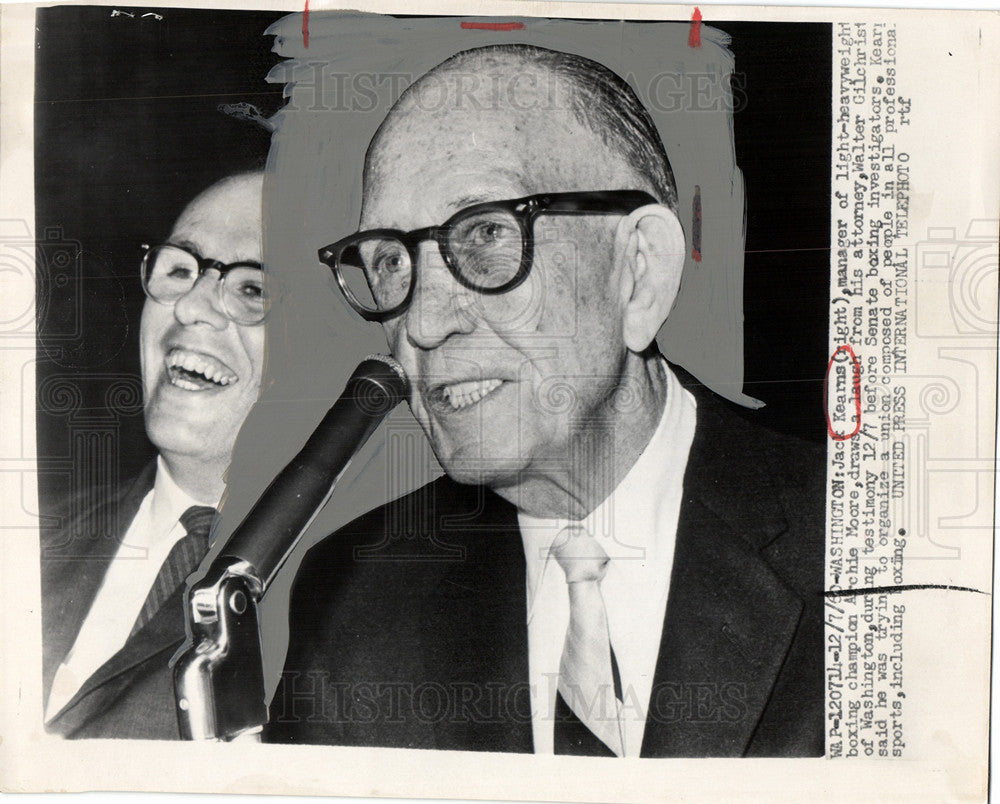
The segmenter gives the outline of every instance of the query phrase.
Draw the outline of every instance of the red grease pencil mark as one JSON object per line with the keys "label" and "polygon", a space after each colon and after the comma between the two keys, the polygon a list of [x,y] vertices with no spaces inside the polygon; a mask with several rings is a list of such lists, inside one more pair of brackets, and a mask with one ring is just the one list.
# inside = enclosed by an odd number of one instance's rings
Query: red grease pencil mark
{"label": "red grease pencil mark", "polygon": [[462,21],[461,28],[467,30],[511,31],[524,29],[524,24],[519,22],[499,23],[473,22]]}
{"label": "red grease pencil mark", "polygon": [[688,44],[693,48],[701,48],[701,38],[700,31],[701,27],[702,15],[699,8],[695,7],[692,18]]}
{"label": "red grease pencil mark", "polygon": [[693,247],[692,256],[695,261],[700,263],[702,260],[702,207],[700,189],[700,185],[696,185],[692,206],[692,245]]}
{"label": "red grease pencil mark", "polygon": [[[860,363],[853,349],[848,343],[838,347],[829,361],[824,381],[824,408],[829,436],[836,441],[844,441],[852,438],[860,432],[861,426],[861,389],[860,382],[861,368]],[[829,408],[829,395],[828,391],[830,375],[838,356],[842,352],[849,356],[852,366],[852,379],[851,384],[854,400],[855,418],[854,429],[848,433],[838,432],[834,427]],[[839,401],[834,407],[834,413],[844,420],[837,423],[846,425],[849,421],[847,417],[847,406],[846,393],[844,399]],[[842,362],[836,365],[847,368]]]}
{"label": "red grease pencil mark", "polygon": [[305,0],[302,22],[302,28],[303,44],[306,50],[309,46],[309,0]]}

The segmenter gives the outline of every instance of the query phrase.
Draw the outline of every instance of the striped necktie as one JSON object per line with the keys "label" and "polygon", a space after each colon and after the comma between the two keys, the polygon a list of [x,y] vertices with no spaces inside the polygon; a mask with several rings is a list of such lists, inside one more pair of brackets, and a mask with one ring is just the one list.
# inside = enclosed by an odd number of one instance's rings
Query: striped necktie
{"label": "striped necktie", "polygon": [[570,617],[560,665],[554,736],[554,753],[624,756],[624,733],[621,721],[622,691],[617,665],[611,645],[605,606],[600,587],[610,559],[594,537],[579,527],[571,526],[557,535],[550,552],[566,575],[569,597]]}
{"label": "striped necktie", "polygon": [[187,533],[173,547],[161,567],[130,633],[130,638],[136,634],[151,620],[164,604],[197,568],[208,551],[208,536],[213,519],[217,512],[215,508],[207,506],[191,506],[180,516],[180,523]]}

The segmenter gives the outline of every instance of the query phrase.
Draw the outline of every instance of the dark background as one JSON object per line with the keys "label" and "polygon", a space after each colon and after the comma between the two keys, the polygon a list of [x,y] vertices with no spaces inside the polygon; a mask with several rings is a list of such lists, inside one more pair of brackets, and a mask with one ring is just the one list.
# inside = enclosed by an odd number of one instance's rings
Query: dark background
{"label": "dark background", "polygon": [[744,279],[745,393],[766,402],[766,408],[744,415],[777,430],[825,444],[826,430],[823,385],[828,359],[828,323],[830,272],[830,158],[832,119],[832,32],[830,24],[710,23],[731,35],[736,77],[743,82],[747,105],[734,113],[735,160],[744,175],[747,215]]}
{"label": "dark background", "polygon": [[[141,244],[162,241],[180,211],[197,193],[226,174],[264,164],[270,135],[263,127],[219,112],[219,104],[249,102],[268,117],[282,104],[281,87],[263,81],[276,59],[264,30],[285,13],[119,8],[136,16],[111,16],[111,7],[58,7],[37,10],[35,137],[36,227],[38,234],[38,454],[42,500],[103,480],[114,483],[137,472],[153,455],[142,428],[137,329],[143,300],[138,274]],[[743,414],[774,429],[822,443],[826,432],[821,391],[828,356],[831,32],[828,24],[710,23],[732,35],[738,93],[747,100],[734,114],[736,157],[746,183],[747,221],[745,276],[745,392],[768,403],[763,410]]]}

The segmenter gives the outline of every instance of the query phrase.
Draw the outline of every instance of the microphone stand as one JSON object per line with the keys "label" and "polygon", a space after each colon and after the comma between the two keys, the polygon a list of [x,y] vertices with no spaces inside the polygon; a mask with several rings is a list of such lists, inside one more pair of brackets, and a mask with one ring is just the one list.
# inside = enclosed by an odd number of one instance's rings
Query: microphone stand
{"label": "microphone stand", "polygon": [[341,395],[298,454],[269,485],[201,579],[188,589],[185,601],[187,640],[172,662],[176,708],[182,740],[227,740],[259,732],[267,721],[259,611],[262,598],[302,536],[330,496],[351,459],[385,417],[407,394],[407,382],[401,367],[390,357],[378,355],[366,358],[353,373]]}
{"label": "microphone stand", "polygon": [[231,740],[241,736],[260,732],[268,717],[264,686],[262,647],[259,626],[259,607],[265,588],[251,564],[222,556],[212,564],[206,576],[187,591],[186,606],[188,639],[174,663],[175,701],[181,738],[187,740]]}

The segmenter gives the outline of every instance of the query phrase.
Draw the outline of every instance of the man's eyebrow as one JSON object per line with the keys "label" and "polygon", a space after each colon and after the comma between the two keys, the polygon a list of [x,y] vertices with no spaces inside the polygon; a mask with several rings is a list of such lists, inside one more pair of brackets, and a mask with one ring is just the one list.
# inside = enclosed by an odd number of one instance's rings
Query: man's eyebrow
{"label": "man's eyebrow", "polygon": [[466,207],[485,202],[498,200],[499,199],[489,197],[485,194],[475,194],[460,197],[448,204],[448,208],[458,210]]}
{"label": "man's eyebrow", "polygon": [[449,209],[459,210],[475,204],[521,197],[529,194],[523,173],[511,167],[494,168],[493,173],[503,179],[507,179],[507,185],[511,188],[511,192],[498,196],[496,192],[485,188],[462,196],[452,201],[447,205]]}
{"label": "man's eyebrow", "polygon": [[527,192],[522,189],[509,193],[505,193],[499,196],[495,193],[476,193],[463,196],[451,202],[447,206],[449,209],[460,210],[476,204],[509,200],[527,195]]}
{"label": "man's eyebrow", "polygon": [[188,239],[183,237],[179,238],[170,237],[166,242],[169,245],[177,246],[187,250],[199,256],[202,256],[200,251],[194,243]]}
{"label": "man's eyebrow", "polygon": [[[202,259],[216,259],[213,257],[204,255],[194,243],[188,239],[183,238],[169,238],[166,244],[181,247],[191,252]],[[263,268],[262,260],[256,258],[247,256],[249,257],[239,257],[226,261],[227,264],[242,263],[249,263],[255,265],[259,268]]]}

